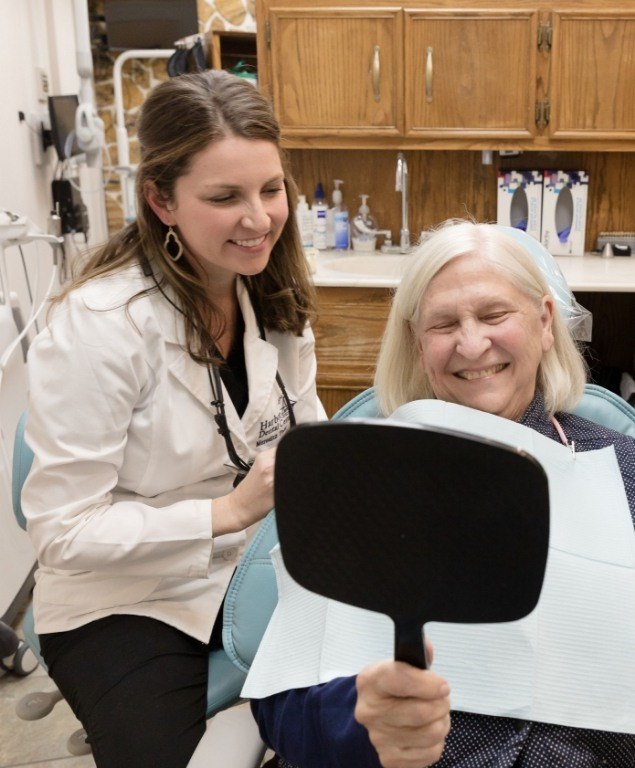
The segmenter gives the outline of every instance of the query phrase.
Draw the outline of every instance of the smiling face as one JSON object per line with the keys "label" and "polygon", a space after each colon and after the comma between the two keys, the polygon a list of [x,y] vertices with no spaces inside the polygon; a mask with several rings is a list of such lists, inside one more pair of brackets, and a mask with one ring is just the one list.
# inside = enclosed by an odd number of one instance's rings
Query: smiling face
{"label": "smiling face", "polygon": [[454,259],[441,269],[430,282],[421,301],[416,333],[421,365],[437,398],[515,420],[521,417],[534,397],[538,367],[544,354],[554,344],[550,326],[554,308],[552,296],[544,296],[538,304],[486,260],[472,255],[464,255]]}
{"label": "smiling face", "polygon": [[193,265],[200,272],[208,276],[211,283],[226,282],[238,275],[253,275],[262,272],[267,265],[274,245],[280,236],[289,213],[282,166],[278,148],[273,142],[230,136],[211,143],[194,157],[187,172],[176,181],[173,201],[164,204],[151,190],[147,200],[164,224],[175,228]]}

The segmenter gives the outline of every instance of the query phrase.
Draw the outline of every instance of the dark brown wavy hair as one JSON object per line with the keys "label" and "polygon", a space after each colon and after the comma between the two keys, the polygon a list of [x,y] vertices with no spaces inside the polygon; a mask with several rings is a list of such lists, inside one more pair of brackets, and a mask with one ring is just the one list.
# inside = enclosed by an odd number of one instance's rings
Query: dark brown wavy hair
{"label": "dark brown wavy hair", "polygon": [[[301,335],[306,323],[315,317],[315,294],[302,248],[294,213],[297,202],[297,188],[290,174],[288,160],[280,146],[280,130],[269,102],[250,82],[223,71],[208,70],[202,73],[185,74],[161,83],[152,90],[142,106],[138,126],[141,158],[136,174],[137,219],[117,233],[88,261],[79,274],[55,299],[56,304],[73,290],[93,278],[110,274],[136,262],[150,266],[157,282],[163,290],[167,289],[184,316],[186,333],[186,349],[193,358],[201,362],[218,362],[214,349],[214,340],[207,329],[213,327],[219,336],[224,328],[225,319],[219,309],[210,302],[203,283],[186,257],[175,263],[165,251],[164,240],[167,228],[152,211],[143,192],[148,183],[154,184],[159,195],[172,202],[176,181],[189,171],[194,157],[212,142],[231,136],[274,142],[279,150],[285,177],[284,181],[289,209],[289,215],[264,272],[244,278],[260,321],[266,328]],[[129,301],[159,289],[153,286],[132,297]]]}

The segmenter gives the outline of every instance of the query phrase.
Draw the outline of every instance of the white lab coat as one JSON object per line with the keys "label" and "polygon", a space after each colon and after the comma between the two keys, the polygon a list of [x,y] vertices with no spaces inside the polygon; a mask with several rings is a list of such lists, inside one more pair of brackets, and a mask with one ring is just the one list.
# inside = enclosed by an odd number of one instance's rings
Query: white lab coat
{"label": "white lab coat", "polygon": [[[115,612],[158,618],[204,642],[208,639],[221,602],[248,535],[246,531],[214,538],[210,500],[230,491],[235,474],[230,469],[226,446],[214,423],[208,371],[183,352],[183,320],[158,292],[135,300],[125,307],[129,298],[150,285],[136,265],[119,274],[90,282],[73,293],[54,311],[49,327],[36,338],[29,353],[30,407],[26,438],[36,457],[23,491],[22,504],[39,561],[33,600],[37,633],[68,630]],[[224,397],[228,424],[236,450],[247,461],[257,452],[274,444],[288,427],[288,415],[275,376],[279,370],[299,423],[326,418],[315,389],[314,334],[307,328],[302,337],[269,331],[262,340],[246,289],[239,280],[238,296],[245,323],[244,347],[249,386],[249,403],[241,420],[225,390]]]}

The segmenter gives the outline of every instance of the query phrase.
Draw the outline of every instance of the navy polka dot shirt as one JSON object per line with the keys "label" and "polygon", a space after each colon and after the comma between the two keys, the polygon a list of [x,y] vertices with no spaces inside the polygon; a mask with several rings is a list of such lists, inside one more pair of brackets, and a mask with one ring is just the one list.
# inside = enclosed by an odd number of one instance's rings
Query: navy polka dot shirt
{"label": "navy polka dot shirt", "polygon": [[[635,768],[635,736],[453,711],[451,728],[442,757],[434,768],[573,768]],[[307,689],[285,692],[251,703],[264,739],[280,755],[279,768],[380,768],[376,753],[369,741],[365,729],[355,721],[353,713],[356,700],[355,677],[345,677]],[[633,521],[635,526],[635,440],[572,414],[555,414],[567,440],[575,442],[576,451],[596,450],[613,444],[624,483]],[[545,414],[543,397],[538,393],[520,422],[557,442],[561,439],[551,419]]]}

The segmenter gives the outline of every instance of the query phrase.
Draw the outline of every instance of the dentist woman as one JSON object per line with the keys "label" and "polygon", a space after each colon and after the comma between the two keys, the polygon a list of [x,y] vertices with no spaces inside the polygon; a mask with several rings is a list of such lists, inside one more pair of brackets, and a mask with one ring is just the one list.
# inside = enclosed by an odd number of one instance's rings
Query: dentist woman
{"label": "dentist woman", "polygon": [[228,583],[253,528],[272,507],[275,444],[294,423],[325,418],[315,388],[314,338],[308,324],[314,314],[313,294],[293,215],[297,195],[279,147],[279,129],[267,100],[248,82],[223,72],[208,72],[171,79],[155,87],[142,107],[138,130],[142,154],[136,179],[138,218],[114,236],[52,304],[47,327],[32,344],[29,360],[31,397],[26,438],[36,457],[23,493],[23,507],[39,561],[33,606],[42,652],[51,676],[87,731],[97,768],[185,767],[205,729],[208,653],[220,643],[221,606]]}

